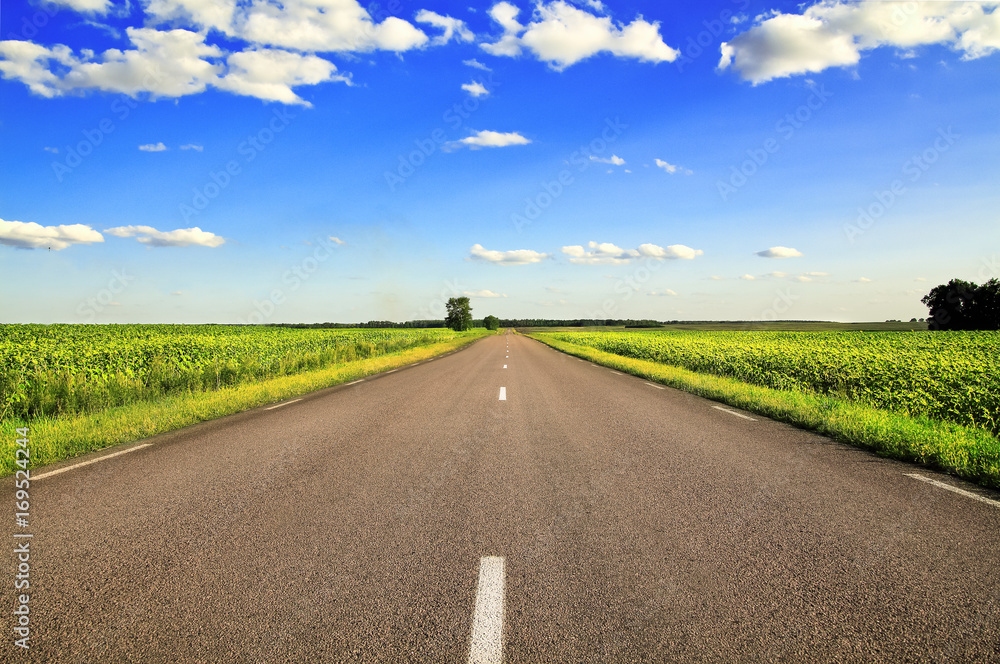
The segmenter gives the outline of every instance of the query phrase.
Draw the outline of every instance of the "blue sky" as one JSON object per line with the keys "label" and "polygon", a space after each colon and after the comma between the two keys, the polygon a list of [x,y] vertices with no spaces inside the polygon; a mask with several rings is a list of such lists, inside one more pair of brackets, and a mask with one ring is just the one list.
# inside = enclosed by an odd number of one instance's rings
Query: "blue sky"
{"label": "blue sky", "polygon": [[920,296],[954,276],[979,282],[1000,276],[1000,11],[997,3],[923,2],[503,2],[480,4],[399,0],[361,6],[352,0],[143,0],[62,0],[52,3],[4,2],[0,7],[0,262],[0,319],[4,322],[349,322],[443,317],[445,299],[467,294],[477,317],[878,320],[926,316]]}

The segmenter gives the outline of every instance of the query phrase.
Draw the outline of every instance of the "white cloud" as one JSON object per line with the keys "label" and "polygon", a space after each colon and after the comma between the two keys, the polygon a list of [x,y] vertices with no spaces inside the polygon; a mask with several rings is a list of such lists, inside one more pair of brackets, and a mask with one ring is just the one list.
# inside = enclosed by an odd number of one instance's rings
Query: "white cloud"
{"label": "white cloud", "polygon": [[616,155],[612,155],[612,157],[605,159],[599,158],[593,155],[590,155],[590,160],[596,162],[610,164],[618,166],[624,165],[626,161]]}
{"label": "white cloud", "polygon": [[500,294],[489,290],[483,289],[485,290],[473,291],[463,291],[463,295],[470,297],[487,298],[505,298],[509,297],[505,294]]}
{"label": "white cloud", "polygon": [[541,60],[558,71],[599,53],[607,52],[619,57],[651,62],[669,62],[674,60],[679,52],[664,43],[659,33],[659,23],[650,23],[639,17],[627,25],[613,24],[610,17],[598,16],[573,6],[562,0],[536,4],[531,22],[526,26],[518,22],[519,8],[507,2],[496,3],[489,11],[490,17],[503,28],[503,34],[496,42],[480,44],[485,51],[498,56],[519,56],[525,47]]}
{"label": "white cloud", "polygon": [[848,2],[826,0],[812,5],[799,14],[768,13],[758,16],[751,28],[721,45],[720,71],[731,67],[754,85],[777,78],[820,71],[830,67],[852,66],[859,62],[862,52],[883,46],[893,47],[908,55],[917,47],[932,44],[947,44],[967,60],[986,56],[1000,49],[1000,13],[995,2],[924,2],[903,4],[890,2]]}
{"label": "white cloud", "polygon": [[139,225],[140,226],[131,225],[106,229],[106,233],[122,238],[135,237],[138,242],[154,247],[182,247],[196,245],[210,247],[217,247],[225,243],[225,239],[210,232],[204,231],[197,227],[163,232],[149,226]]}
{"label": "white cloud", "polygon": [[186,145],[181,145],[179,149],[184,150],[193,150],[198,152],[202,152],[205,148],[201,145],[195,144],[184,144]]}
{"label": "white cloud", "polygon": [[475,244],[470,249],[470,256],[466,260],[480,260],[500,265],[522,265],[536,263],[540,262],[550,257],[550,254],[542,253],[527,249],[507,251],[486,250],[481,244]]}
{"label": "white cloud", "polygon": [[379,50],[401,52],[424,46],[430,41],[426,34],[406,21],[393,16],[386,17],[381,23],[376,23],[364,8],[355,0],[285,0],[279,3],[273,0],[252,0],[246,8],[238,13],[230,34],[260,45],[273,46],[301,51],[330,52],[364,52]]}
{"label": "white cloud", "polygon": [[291,105],[297,104],[309,107],[310,103],[302,99],[291,89],[295,86],[310,85],[332,81],[350,82],[350,78],[334,73],[338,70],[333,63],[314,55],[304,55],[276,49],[262,49],[232,53],[228,57],[229,72],[216,83],[219,88],[269,101],[276,101]]}
{"label": "white cloud", "polygon": [[81,13],[86,13],[105,14],[110,9],[111,5],[110,0],[54,0],[55,4],[67,7]]}
{"label": "white cloud", "polygon": [[429,24],[442,30],[442,34],[436,37],[431,41],[431,45],[445,45],[455,37],[457,41],[470,42],[474,40],[474,34],[468,29],[463,21],[449,16],[444,16],[428,10],[420,10],[415,17],[416,22]]}
{"label": "white cloud", "polygon": [[0,219],[0,244],[10,246],[27,249],[43,249],[62,250],[74,244],[87,244],[104,241],[103,236],[89,226],[81,224],[50,226],[45,226],[32,222],[8,221]]}
{"label": "white cloud", "polygon": [[810,282],[814,279],[806,275],[799,275],[794,278],[798,281],[804,283],[806,282]]}
{"label": "white cloud", "polygon": [[656,157],[655,162],[657,167],[662,169],[669,174],[683,173],[681,174],[691,175],[692,171],[679,166],[671,164]]}
{"label": "white cloud", "polygon": [[788,276],[788,274],[784,272],[778,271],[773,271],[764,276],[768,276],[776,278],[784,278]]}
{"label": "white cloud", "polygon": [[177,290],[178,291],[173,291],[169,294],[172,296],[181,296],[185,295],[183,291]]}
{"label": "white cloud", "polygon": [[109,49],[98,58],[91,52],[84,50],[81,57],[75,56],[67,46],[57,45],[50,48],[22,41],[0,41],[0,71],[6,78],[20,80],[34,93],[44,97],[53,97],[77,91],[94,89],[133,96],[145,92],[155,96],[176,97],[202,92],[215,81],[223,66],[206,60],[222,56],[222,51],[218,47],[204,44],[204,35],[181,29],[165,31],[129,27],[126,32],[135,49],[129,50]]}
{"label": "white cloud", "polygon": [[486,147],[504,147],[514,145],[522,145],[531,144],[530,140],[516,132],[504,133],[494,131],[482,130],[473,135],[460,140],[447,144],[450,148],[463,147],[468,147],[475,149]]}
{"label": "white cloud", "polygon": [[474,97],[485,96],[489,94],[489,90],[480,82],[474,81],[469,83],[460,85],[462,86],[460,87]]}
{"label": "white cloud", "polygon": [[151,24],[176,24],[185,23],[209,29],[214,29],[227,34],[231,32],[236,8],[236,0],[144,0],[145,13]]}
{"label": "white cloud", "polygon": [[872,281],[873,280],[865,277],[861,277],[856,280],[859,283],[871,283]]}
{"label": "white cloud", "polygon": [[755,252],[757,256],[768,258],[782,258],[799,257],[804,254],[793,248],[780,246],[776,246],[765,250]]}
{"label": "white cloud", "polygon": [[756,279],[756,277],[750,274],[745,274],[740,277],[741,281],[742,280],[752,281]]}
{"label": "white cloud", "polygon": [[43,147],[43,150],[50,153],[54,154],[58,154],[59,153],[59,149],[54,147]]}
{"label": "white cloud", "polygon": [[139,151],[152,152],[160,152],[165,151],[168,149],[163,142],[159,142],[154,144],[146,144],[138,146]]}
{"label": "white cloud", "polygon": [[337,237],[333,236],[329,236],[328,239],[334,242],[335,244],[340,245],[344,245],[347,243],[346,242]]}
{"label": "white cloud", "polygon": [[583,265],[606,264],[627,264],[638,258],[647,258],[659,260],[670,259],[684,259],[689,260],[703,254],[703,250],[696,250],[683,245],[671,245],[665,248],[652,244],[646,243],[641,245],[636,249],[624,249],[612,243],[598,243],[591,240],[586,247],[579,245],[562,246],[561,251],[569,257],[569,262]]}
{"label": "white cloud", "polygon": [[490,72],[493,70],[491,68],[475,59],[466,59],[468,60],[463,60],[463,64],[475,68],[485,71]]}
{"label": "white cloud", "polygon": [[674,297],[678,295],[676,292],[671,289],[666,289],[660,292],[654,291],[649,292],[648,295],[653,296],[665,296]]}

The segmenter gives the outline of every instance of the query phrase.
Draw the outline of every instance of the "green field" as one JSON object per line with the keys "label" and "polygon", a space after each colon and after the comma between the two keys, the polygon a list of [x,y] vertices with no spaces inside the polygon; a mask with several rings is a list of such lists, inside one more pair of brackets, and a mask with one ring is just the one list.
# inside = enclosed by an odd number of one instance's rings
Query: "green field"
{"label": "green field", "polygon": [[447,329],[298,329],[271,327],[200,325],[0,325],[0,433],[5,437],[0,446],[0,475],[12,472],[15,428],[29,426],[32,431],[35,465],[143,437],[343,382],[446,352],[484,336],[485,330],[457,333]]}
{"label": "green field", "polygon": [[904,459],[921,461],[994,486],[1000,485],[1000,332],[875,332],[847,331],[797,332],[765,331],[578,331],[558,330],[530,335],[558,348],[724,401],[827,433],[837,438]]}

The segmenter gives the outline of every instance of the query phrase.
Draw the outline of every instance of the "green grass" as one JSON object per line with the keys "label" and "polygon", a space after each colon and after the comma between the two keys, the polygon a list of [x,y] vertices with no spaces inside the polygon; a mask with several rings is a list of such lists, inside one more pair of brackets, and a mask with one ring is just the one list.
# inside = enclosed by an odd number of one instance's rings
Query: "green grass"
{"label": "green grass", "polygon": [[26,426],[30,428],[31,467],[35,468],[116,445],[135,441],[159,434],[340,384],[434,357],[467,345],[493,332],[477,329],[454,339],[293,375],[242,384],[208,392],[193,392],[169,396],[153,401],[144,401],[87,414],[5,420],[0,425],[0,477],[15,472],[16,428]]}
{"label": "green grass", "polygon": [[1000,440],[983,430],[923,417],[915,417],[878,409],[845,400],[804,391],[782,390],[749,384],[730,378],[700,373],[652,361],[630,358],[536,334],[528,335],[560,351],[662,384],[667,385],[828,436],[838,441],[869,450],[886,457],[922,464],[992,488],[1000,489]]}

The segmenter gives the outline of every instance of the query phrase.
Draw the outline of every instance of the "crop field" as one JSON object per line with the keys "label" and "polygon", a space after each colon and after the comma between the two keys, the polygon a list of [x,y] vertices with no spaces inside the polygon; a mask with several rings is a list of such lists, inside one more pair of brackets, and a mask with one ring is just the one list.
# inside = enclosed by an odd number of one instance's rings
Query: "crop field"
{"label": "crop field", "polygon": [[1000,332],[784,332],[762,331],[722,332],[698,331],[638,331],[634,332],[553,332],[534,335],[586,346],[617,355],[682,367],[693,371],[729,377],[747,383],[783,390],[809,391],[911,416],[922,416],[985,430],[994,436],[1000,433]]}
{"label": "crop field", "polygon": [[214,390],[373,357],[454,338],[457,334],[447,329],[302,329],[201,325],[0,325],[0,420],[27,420],[37,417],[84,413],[154,399],[166,395]]}

